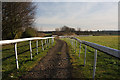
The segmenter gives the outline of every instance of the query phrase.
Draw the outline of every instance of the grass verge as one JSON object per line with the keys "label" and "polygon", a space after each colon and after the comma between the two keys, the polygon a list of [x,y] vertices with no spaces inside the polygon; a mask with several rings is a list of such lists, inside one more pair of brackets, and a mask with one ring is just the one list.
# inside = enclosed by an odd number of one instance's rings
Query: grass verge
{"label": "grass verge", "polygon": [[[62,40],[66,41],[70,49],[69,48],[70,52],[70,57],[72,58],[71,61],[73,67],[73,71],[72,74],[73,78],[80,78],[85,79],[87,78],[92,79],[93,72],[94,58],[94,54],[95,50],[92,48],[88,46],[87,47],[86,61],[86,65],[84,67],[83,63],[84,65],[84,57],[85,49],[85,45],[82,44],[81,49],[80,57],[78,57],[79,55],[79,43],[77,43],[77,47],[75,48],[74,44],[75,45],[74,43],[72,46],[70,39],[66,38],[62,39]],[[96,73],[95,78],[98,79],[120,79],[119,74],[120,76],[120,60],[111,56],[106,54],[99,51],[98,50],[97,60]]]}
{"label": "grass verge", "polygon": [[[11,79],[17,78],[16,79],[20,76],[25,74],[25,73],[29,71],[36,65],[37,65],[41,58],[43,58],[47,53],[50,48],[56,44],[56,42],[53,43],[53,45],[48,46],[44,44],[44,49],[45,49],[43,52],[41,45],[41,40],[39,40],[38,54],[35,52],[37,52],[36,49],[36,41],[32,41],[32,52],[33,58],[31,61],[30,56],[29,43],[28,41],[24,42],[18,43],[18,56],[19,68],[17,71],[16,66],[16,62],[14,48],[14,44],[11,44],[2,46],[2,79],[6,80]],[[45,42],[44,40],[43,42]]]}

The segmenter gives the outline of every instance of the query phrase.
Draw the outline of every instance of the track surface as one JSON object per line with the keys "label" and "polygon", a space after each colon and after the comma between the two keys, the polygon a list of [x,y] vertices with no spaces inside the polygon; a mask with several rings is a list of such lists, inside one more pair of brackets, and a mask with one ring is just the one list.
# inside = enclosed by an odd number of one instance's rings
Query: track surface
{"label": "track surface", "polygon": [[66,42],[60,40],[56,40],[57,44],[56,42],[56,45],[49,50],[46,56],[39,61],[38,65],[37,65],[29,72],[25,75],[24,74],[21,78],[23,79],[28,78],[39,78],[37,79],[42,78],[71,78],[71,68],[72,70],[71,66],[70,59],[68,52],[68,48],[67,43],[64,43]]}

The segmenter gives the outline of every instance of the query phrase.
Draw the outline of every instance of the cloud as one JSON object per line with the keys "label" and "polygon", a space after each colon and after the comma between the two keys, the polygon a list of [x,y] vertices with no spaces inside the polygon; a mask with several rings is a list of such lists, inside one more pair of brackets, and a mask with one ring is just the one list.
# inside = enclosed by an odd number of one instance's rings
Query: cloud
{"label": "cloud", "polygon": [[[42,2],[38,3],[38,7],[37,12],[36,19],[35,23],[38,24],[55,24],[70,25],[74,27],[78,27],[79,26],[84,29],[92,29],[90,28],[95,29],[117,29],[118,17],[118,7],[117,3],[113,2],[100,2],[102,3],[94,2],[77,2],[79,3],[73,2],[75,3],[71,2],[62,2],[64,3],[56,2],[54,3],[50,2],[52,3],[46,2],[48,3],[40,3]],[[92,25],[94,27],[91,27]],[[85,26],[83,27],[80,26]],[[88,27],[89,25],[90,27]]]}
{"label": "cloud", "polygon": [[31,0],[34,2],[118,2],[120,0]]}

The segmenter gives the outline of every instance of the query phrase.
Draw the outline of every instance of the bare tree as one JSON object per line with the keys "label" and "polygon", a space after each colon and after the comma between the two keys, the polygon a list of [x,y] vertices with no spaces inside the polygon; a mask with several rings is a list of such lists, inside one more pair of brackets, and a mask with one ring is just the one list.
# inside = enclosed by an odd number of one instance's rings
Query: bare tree
{"label": "bare tree", "polygon": [[68,32],[74,32],[76,30],[73,28],[71,28],[67,26],[63,26],[61,29],[61,31]]}
{"label": "bare tree", "polygon": [[36,6],[31,2],[3,2],[2,5],[2,38],[5,39],[14,39],[17,33],[21,31],[22,29],[26,27],[30,27],[34,21],[35,8]]}
{"label": "bare tree", "polygon": [[59,28],[55,28],[55,31],[60,31],[60,29]]}
{"label": "bare tree", "polygon": [[81,28],[77,28],[77,31],[81,31]]}

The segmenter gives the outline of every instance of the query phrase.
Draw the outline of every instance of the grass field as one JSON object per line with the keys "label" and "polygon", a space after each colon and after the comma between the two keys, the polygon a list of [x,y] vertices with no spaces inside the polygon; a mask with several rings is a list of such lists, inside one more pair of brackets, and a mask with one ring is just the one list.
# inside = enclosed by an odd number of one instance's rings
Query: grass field
{"label": "grass field", "polygon": [[116,49],[119,49],[120,51],[120,41],[119,43],[120,36],[87,36],[85,37],[76,37],[79,38],[81,40],[83,40],[95,43],[105,46]]}
{"label": "grass field", "polygon": [[[72,76],[75,78],[92,78],[93,73],[94,55],[95,50],[92,48],[88,46],[87,47],[86,61],[86,65],[84,66],[83,67],[84,61],[84,55],[85,49],[85,45],[82,44],[81,50],[80,57],[78,57],[79,55],[79,43],[77,44],[77,48],[74,47],[74,43],[72,46],[70,40],[71,39],[65,38],[63,39],[61,39],[67,42],[69,46],[70,50],[70,57],[72,58],[71,60],[73,68]],[[95,78],[100,79],[120,79],[119,74],[120,76],[120,60],[104,53],[99,51],[96,52],[98,52],[97,56],[97,60],[96,73]],[[83,40],[95,43],[106,46],[113,48],[118,49],[118,37],[116,36],[91,36],[87,37],[77,37],[81,40]],[[76,48],[76,53],[75,51]]]}
{"label": "grass field", "polygon": [[38,41],[39,45],[38,49],[39,53],[37,55],[36,51],[37,53],[36,48],[36,41],[32,41],[32,50],[33,60],[30,59],[30,54],[29,45],[29,41],[23,42],[18,43],[18,58],[19,66],[19,70],[16,69],[16,62],[14,48],[14,44],[4,45],[2,47],[2,75],[3,79],[8,80],[6,79],[17,78],[20,76],[24,74],[28,71],[32,69],[38,62],[41,58],[45,56],[50,48],[55,45],[55,42],[52,46],[51,44],[48,48],[45,44],[44,47],[45,50],[43,51],[41,46],[41,42],[39,39],[39,43]]}

